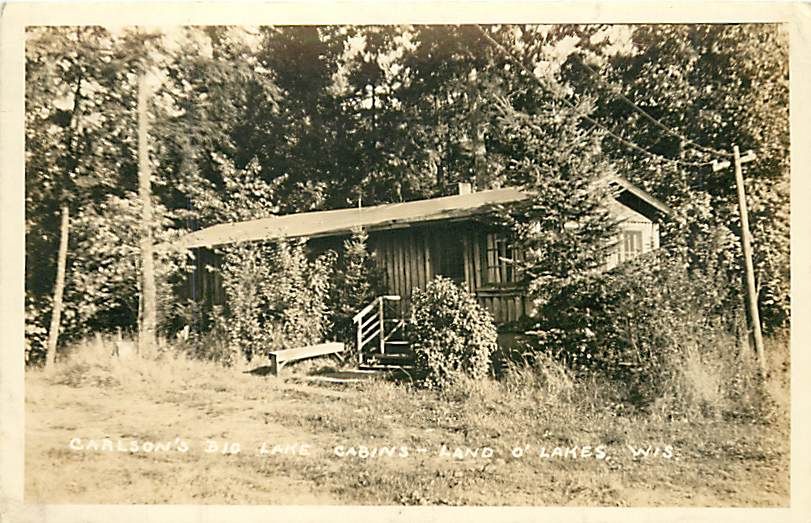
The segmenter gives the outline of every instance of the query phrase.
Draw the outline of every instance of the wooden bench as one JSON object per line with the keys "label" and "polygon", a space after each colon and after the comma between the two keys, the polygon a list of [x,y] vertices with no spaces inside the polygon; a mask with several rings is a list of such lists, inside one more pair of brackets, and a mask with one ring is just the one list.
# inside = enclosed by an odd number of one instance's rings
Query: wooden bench
{"label": "wooden bench", "polygon": [[272,374],[277,375],[285,364],[291,362],[314,357],[336,354],[341,354],[345,348],[344,344],[339,342],[329,342],[292,349],[268,352],[268,356],[270,360]]}

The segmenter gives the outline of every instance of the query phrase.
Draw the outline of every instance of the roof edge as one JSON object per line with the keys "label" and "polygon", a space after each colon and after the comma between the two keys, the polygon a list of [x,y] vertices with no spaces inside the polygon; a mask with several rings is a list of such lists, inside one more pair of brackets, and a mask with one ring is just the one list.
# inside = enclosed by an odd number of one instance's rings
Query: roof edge
{"label": "roof edge", "polygon": [[[187,233],[174,241],[164,242],[155,246],[157,252],[175,252],[199,248],[205,248],[247,241],[258,241],[262,238],[229,239],[224,231],[210,241],[204,241],[200,236],[218,229],[225,229],[247,224],[266,223],[266,231],[273,230],[273,223],[277,220],[287,220],[296,215],[316,215],[325,216],[355,211],[370,213],[386,208],[434,201],[439,202],[468,197],[472,195],[452,195],[406,202],[380,204],[359,209],[351,208],[336,209],[270,216],[265,218],[218,224]],[[516,204],[531,198],[531,193],[519,187],[507,187],[472,193],[478,197],[513,191],[514,195],[508,197],[506,201],[491,202],[483,201],[478,207],[460,208],[456,212],[450,211],[445,216],[435,215],[428,215],[421,217],[399,218],[326,230],[315,231],[311,234],[296,234],[287,237],[292,238],[306,237],[311,238],[344,235],[359,227],[363,227],[370,231],[406,227],[412,224],[423,224],[440,221],[457,220],[482,215],[501,205]],[[604,183],[617,185],[621,188],[620,194],[626,192],[656,213],[669,216],[673,214],[673,210],[659,200],[621,176],[613,175],[598,180],[595,184]],[[268,235],[268,239],[286,237],[282,234]],[[615,196],[620,204],[632,207]],[[633,209],[643,214],[647,214],[637,209]]]}

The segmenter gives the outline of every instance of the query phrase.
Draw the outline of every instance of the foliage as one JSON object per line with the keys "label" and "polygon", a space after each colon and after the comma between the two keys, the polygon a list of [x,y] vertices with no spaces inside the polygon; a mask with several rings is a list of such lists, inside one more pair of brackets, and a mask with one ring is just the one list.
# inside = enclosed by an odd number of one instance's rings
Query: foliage
{"label": "foliage", "polygon": [[[71,254],[68,259],[67,277],[61,327],[65,342],[75,341],[94,332],[111,332],[119,328],[128,329],[137,324],[140,304],[140,254],[137,238],[130,233],[138,228],[140,221],[140,203],[134,194],[128,193],[123,197],[110,195],[96,205],[83,207],[72,220],[70,242]],[[173,287],[182,276],[186,262],[184,253],[162,253],[157,256],[157,275],[160,329],[166,330],[172,322],[171,305],[173,301]],[[26,321],[28,351],[36,362],[51,314],[50,297],[29,294]],[[165,208],[157,205],[154,210],[156,217],[154,238],[159,241],[171,238],[177,232],[170,228],[171,222]]]}
{"label": "foliage", "polygon": [[[756,151],[758,160],[745,165],[761,312],[767,332],[779,332],[790,320],[787,37],[780,26],[767,24],[689,25],[491,26],[482,29],[515,57],[511,60],[474,26],[442,26],[190,27],[165,35],[87,27],[41,27],[29,29],[26,49],[26,298],[31,348],[49,316],[61,204],[68,202],[75,220],[71,232],[67,326],[76,333],[135,323],[138,290],[127,225],[136,183],[135,73],[144,58],[155,66],[151,156],[155,202],[165,209],[161,229],[194,230],[213,224],[293,212],[402,201],[451,193],[456,182],[479,178],[479,188],[515,184],[540,190],[531,205],[504,219],[528,253],[527,273],[537,307],[563,302],[563,290],[598,288],[591,274],[612,234],[592,182],[618,171],[668,204],[675,212],[663,225],[662,244],[687,265],[691,277],[714,263],[721,282],[736,282],[741,273],[736,195],[730,172],[679,165],[630,149],[594,128],[587,115],[653,152],[673,160],[708,161],[716,156],[680,140],[643,118],[615,95],[618,89],[667,126],[702,145],[728,151],[733,144]],[[736,290],[722,299],[723,317],[741,308]],[[340,312],[362,294],[339,291]],[[180,261],[169,261],[164,281],[171,283]],[[594,322],[587,306],[584,318],[565,320],[578,326]],[[604,84],[578,62],[582,60],[617,89]],[[260,277],[259,261],[243,270]],[[97,247],[91,238],[99,230],[106,240]],[[364,287],[353,275],[346,288]],[[242,336],[260,329],[245,323]],[[543,335],[555,336],[553,321]],[[555,99],[565,97],[574,108]]]}
{"label": "foliage", "polygon": [[304,241],[294,243],[282,242],[274,244],[258,242],[223,247],[223,262],[220,268],[228,307],[224,327],[228,334],[230,351],[225,363],[232,364],[242,358],[249,360],[268,351],[286,349],[321,342],[329,327],[327,303],[330,289],[329,279],[334,263],[334,253],[327,252],[311,262],[307,259]]}
{"label": "foliage", "polygon": [[[258,58],[249,46],[248,33],[242,28],[218,26],[205,27],[184,27],[175,38],[177,47],[165,64],[165,76],[156,95],[155,128],[161,137],[156,149],[163,169],[171,181],[160,194],[167,204],[176,209],[184,227],[195,229],[233,219],[238,206],[226,206],[235,185],[240,186],[240,177],[246,172],[254,176],[246,190],[255,189],[262,183],[272,187],[273,178],[264,174],[263,152],[274,150],[275,141],[285,133],[278,125],[278,103],[280,92],[271,78],[273,73],[259,66]],[[271,195],[263,189],[256,196],[253,208]],[[264,209],[265,215],[280,202],[274,198]]]}
{"label": "foliage", "polygon": [[[31,330],[43,329],[49,320],[59,237],[59,208],[63,205],[70,207],[71,223],[62,329],[66,334],[60,341],[68,342],[88,332],[134,325],[138,317],[138,272],[134,230],[139,230],[137,218],[138,203],[133,192],[137,185],[135,96],[137,74],[143,61],[149,61],[159,49],[154,35],[126,32],[115,36],[101,27],[30,28],[26,57],[27,80],[26,143],[26,284]],[[158,203],[156,207],[155,238],[159,241],[168,238],[169,231],[160,231],[161,226],[171,228],[172,213]],[[182,260],[167,258],[158,262],[164,265],[159,276],[166,283],[175,275]],[[163,285],[163,299],[170,297],[167,285]]]}
{"label": "foliage", "polygon": [[25,319],[25,359],[26,365],[37,365],[44,362],[47,349],[48,331],[45,325],[51,310],[50,303],[46,301],[41,307],[28,296],[26,296]]}
{"label": "foliage", "polygon": [[312,261],[307,260],[304,241],[295,244],[281,243],[276,245],[273,261],[274,269],[273,278],[265,283],[270,301],[271,312],[281,317],[282,349],[322,342],[329,327],[327,303],[330,288],[329,277],[332,272],[335,261],[335,254],[329,250]]}
{"label": "foliage", "polygon": [[453,383],[459,376],[464,375],[474,379],[481,379],[488,375],[490,364],[490,356],[496,349],[497,332],[491,316],[468,291],[456,285],[452,280],[442,277],[438,277],[427,284],[425,290],[415,289],[412,299],[412,312],[410,334],[418,371],[424,383],[431,387],[441,389]]}
{"label": "foliage", "polygon": [[383,285],[382,275],[375,262],[374,256],[369,253],[367,246],[368,234],[360,229],[353,232],[352,236],[344,242],[344,248],[338,259],[332,279],[329,305],[332,327],[331,332],[334,338],[346,342],[349,346],[354,346],[354,326],[352,320],[353,316],[361,309],[382,293]]}
{"label": "foliage", "polygon": [[533,333],[539,346],[565,361],[576,370],[596,370],[627,384],[630,396],[635,402],[646,404],[663,395],[675,378],[684,368],[682,364],[690,351],[701,350],[701,357],[715,349],[713,342],[728,332],[733,338],[739,323],[738,311],[741,305],[718,266],[688,271],[686,263],[662,253],[650,253],[607,272],[596,272],[585,278],[560,288],[539,310],[539,320]]}
{"label": "foliage", "polygon": [[[89,325],[98,331],[112,331],[117,328],[125,328],[137,324],[140,301],[140,254],[137,237],[131,233],[140,225],[140,202],[135,194],[129,193],[122,198],[110,195],[95,207],[84,207],[73,220],[72,253],[69,259],[69,277],[66,287],[66,307],[63,313],[63,328],[72,340],[89,333]],[[159,326],[164,329],[171,320],[167,313],[173,300],[173,284],[180,278],[186,260],[183,253],[162,253],[157,256],[157,271]],[[154,238],[159,241],[171,238],[175,232],[170,228],[171,221],[162,205],[154,208],[155,217]]]}
{"label": "foliage", "polygon": [[[789,316],[789,227],[788,40],[785,28],[777,24],[639,25],[629,30],[631,52],[616,52],[607,27],[585,26],[568,28],[566,35],[576,41],[580,58],[598,72],[597,79],[572,55],[563,67],[560,81],[598,100],[595,117],[609,125],[621,128],[632,141],[663,156],[697,162],[725,159],[706,151],[707,146],[731,154],[733,144],[743,151],[754,149],[758,160],[744,165],[761,314],[766,332],[786,327]],[[629,178],[671,206],[676,212],[664,226],[665,243],[689,256],[693,266],[700,267],[705,257],[722,257],[727,260],[726,277],[735,280],[741,273],[739,240],[741,232],[733,168],[715,172],[708,167],[676,165],[645,155],[629,154],[626,147],[609,140],[605,152],[625,165]],[[658,120],[694,142],[689,144],[667,133],[622,102],[599,78],[604,78]],[[737,240],[714,246],[702,240],[720,228]]]}

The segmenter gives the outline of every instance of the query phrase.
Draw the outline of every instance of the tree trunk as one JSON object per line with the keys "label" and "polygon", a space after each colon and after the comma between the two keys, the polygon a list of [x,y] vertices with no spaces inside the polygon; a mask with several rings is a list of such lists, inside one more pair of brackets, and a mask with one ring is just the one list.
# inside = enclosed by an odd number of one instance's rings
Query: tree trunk
{"label": "tree trunk", "polygon": [[150,356],[154,353],[157,319],[156,288],[155,279],[152,234],[153,219],[151,201],[151,186],[148,141],[148,97],[145,73],[139,75],[138,96],[138,139],[139,195],[142,205],[140,250],[141,254],[141,267],[143,316],[139,331],[138,349],[141,356]]}
{"label": "tree trunk", "polygon": [[477,191],[486,190],[492,188],[487,170],[487,155],[485,139],[485,122],[483,116],[479,107],[474,104],[474,108],[471,120],[472,125],[473,149],[473,155],[474,163],[473,168],[474,172],[473,179],[473,184]]}
{"label": "tree trunk", "polygon": [[68,246],[69,228],[69,208],[67,204],[63,204],[61,212],[62,215],[60,233],[60,240],[57,264],[57,273],[54,288],[53,306],[46,358],[46,368],[52,368],[55,361],[55,357],[58,341],[60,327],[66,268],[66,262]]}

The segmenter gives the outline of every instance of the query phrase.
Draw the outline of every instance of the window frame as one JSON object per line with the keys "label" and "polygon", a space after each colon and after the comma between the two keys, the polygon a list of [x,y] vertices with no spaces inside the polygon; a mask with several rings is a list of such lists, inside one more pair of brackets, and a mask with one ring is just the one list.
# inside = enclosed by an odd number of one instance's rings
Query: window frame
{"label": "window frame", "polygon": [[482,287],[513,287],[521,284],[524,276],[523,270],[518,263],[524,260],[523,249],[517,243],[514,236],[507,231],[492,230],[485,232],[483,240]]}

